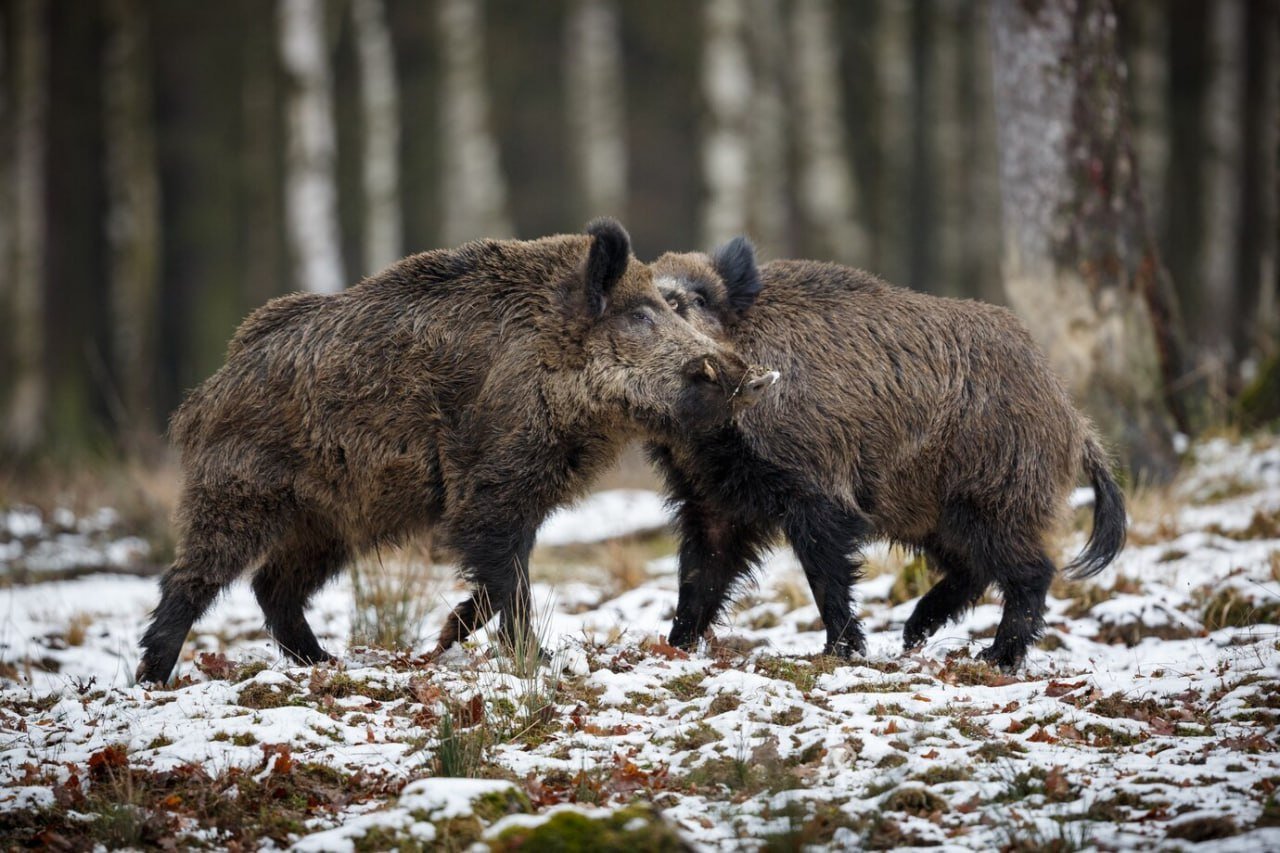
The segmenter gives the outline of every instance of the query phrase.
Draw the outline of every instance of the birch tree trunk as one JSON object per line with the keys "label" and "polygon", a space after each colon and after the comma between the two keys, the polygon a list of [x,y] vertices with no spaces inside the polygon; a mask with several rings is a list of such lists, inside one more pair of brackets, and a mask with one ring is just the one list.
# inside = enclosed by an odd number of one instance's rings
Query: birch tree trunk
{"label": "birch tree trunk", "polygon": [[139,0],[111,0],[106,5],[109,25],[103,78],[107,197],[107,234],[110,262],[112,353],[118,400],[121,437],[127,450],[137,453],[153,430],[157,319],[160,252],[159,189],[153,119],[150,107],[149,67],[147,21]]}
{"label": "birch tree trunk", "polygon": [[822,256],[848,264],[862,262],[868,250],[866,236],[855,218],[855,189],[849,158],[844,146],[846,131],[843,112],[833,14],[829,0],[797,0],[792,16],[792,53],[796,64],[800,177],[800,206],[807,226],[821,236]]}
{"label": "birch tree trunk", "polygon": [[617,6],[613,0],[576,0],[571,8],[566,29],[566,86],[573,160],[577,170],[582,202],[581,219],[604,215],[624,217],[627,198],[627,153],[622,57]]}
{"label": "birch tree trunk", "polygon": [[1237,265],[1239,245],[1242,137],[1244,5],[1241,0],[1217,0],[1210,8],[1210,83],[1204,118],[1208,145],[1205,154],[1205,222],[1203,266],[1201,270],[1201,302],[1196,313],[1197,322],[1192,336],[1198,340],[1203,365],[1220,400],[1228,366],[1233,359],[1233,347],[1228,337],[1237,286]]}
{"label": "birch tree trunk", "polygon": [[708,192],[703,209],[703,243],[707,246],[718,245],[747,230],[751,161],[749,126],[753,86],[745,33],[745,0],[707,0],[704,17],[705,39],[702,61],[702,86],[707,109],[708,126],[703,137],[702,164]]}
{"label": "birch tree trunk", "polygon": [[46,425],[48,394],[45,368],[44,306],[45,251],[45,158],[48,98],[48,8],[44,0],[21,0],[16,4],[15,27],[15,128],[13,245],[14,263],[12,310],[14,381],[4,433],[10,449],[19,454],[30,452],[39,441]]}
{"label": "birch tree trunk", "polygon": [[484,74],[484,43],[482,5],[480,0],[442,0],[439,7],[440,43],[444,70],[441,90],[443,167],[443,243],[452,245],[483,237],[509,237],[514,231],[507,206],[507,188],[500,164],[498,144],[490,125],[490,102]]}
{"label": "birch tree trunk", "polygon": [[300,289],[320,293],[336,293],[343,288],[343,268],[337,212],[337,194],[335,173],[336,139],[332,109],[332,86],[324,18],[325,4],[319,0],[279,0],[279,35],[282,63],[288,82],[286,169],[286,222],[296,283]]}
{"label": "birch tree trunk", "polygon": [[1004,227],[1004,278],[1009,303],[1023,318],[1061,376],[1138,475],[1161,480],[1172,475],[1175,465],[1172,438],[1180,402],[1173,390],[1182,377],[1181,344],[1176,331],[1176,306],[1147,225],[1121,92],[1124,71],[1115,46],[1115,12],[1109,0],[1052,0],[1030,6],[1017,0],[996,0],[992,7],[996,98]]}
{"label": "birch tree trunk", "polygon": [[403,232],[401,211],[399,163],[400,141],[398,85],[394,65],[395,55],[382,0],[352,0],[351,8],[359,63],[361,106],[364,120],[362,178],[365,202],[364,271],[372,274],[399,259],[403,253]]}

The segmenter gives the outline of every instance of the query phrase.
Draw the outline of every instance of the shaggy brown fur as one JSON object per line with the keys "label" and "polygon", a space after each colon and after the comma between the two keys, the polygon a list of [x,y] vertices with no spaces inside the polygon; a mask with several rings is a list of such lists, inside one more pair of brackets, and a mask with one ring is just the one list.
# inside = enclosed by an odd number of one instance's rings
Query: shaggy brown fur
{"label": "shaggy brown fur", "polygon": [[919,646],[943,624],[974,604],[993,581],[1005,596],[1004,617],[985,659],[1014,668],[1042,629],[1042,612],[1054,566],[1045,553],[1045,540],[1083,463],[1097,494],[1094,537],[1072,570],[1085,575],[1101,570],[1124,544],[1124,504],[1090,424],[1075,408],[1020,321],[1006,309],[976,302],[944,299],[893,287],[865,272],[825,263],[780,260],[757,269],[751,245],[739,237],[710,257],[700,254],[665,255],[653,264],[655,279],[678,311],[710,334],[730,342],[746,360],[779,368],[782,380],[761,404],[724,428],[651,447],[677,504],[681,537],[680,598],[670,640],[675,645],[691,647],[718,616],[731,586],[749,574],[761,550],[780,530],[785,532],[805,570],[828,631],[827,652],[844,655],[865,650],[862,628],[852,611],[850,589],[859,571],[858,546],[869,537],[882,537],[925,552],[941,578],[905,625],[906,646]]}
{"label": "shaggy brown fur", "polygon": [[144,638],[138,680],[161,681],[169,676],[191,624],[233,578],[256,566],[253,587],[272,635],[292,657],[306,663],[328,658],[302,615],[308,598],[358,552],[433,526],[489,608],[473,608],[465,625],[450,628],[463,635],[492,612],[500,612],[508,640],[528,603],[528,557],[538,525],[552,509],[576,497],[634,436],[670,436],[683,427],[721,422],[753,397],[736,393],[747,368],[731,351],[679,319],[656,290],[647,267],[631,258],[629,238],[616,222],[592,224],[588,236],[561,236],[532,241],[482,241],[412,256],[337,296],[293,295],[274,300],[247,318],[229,345],[226,364],[188,397],[172,420],[171,438],[180,450],[185,480],[177,516],[180,538],[176,561],[161,580],[162,598]]}

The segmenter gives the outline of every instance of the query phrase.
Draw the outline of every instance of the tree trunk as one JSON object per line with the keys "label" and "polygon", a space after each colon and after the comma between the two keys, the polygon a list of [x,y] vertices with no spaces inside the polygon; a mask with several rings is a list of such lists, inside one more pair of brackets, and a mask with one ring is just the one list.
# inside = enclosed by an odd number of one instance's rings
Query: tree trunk
{"label": "tree trunk", "polygon": [[702,79],[708,126],[703,137],[702,158],[707,190],[703,211],[703,244],[709,246],[718,245],[746,231],[749,207],[751,159],[749,127],[753,85],[745,35],[745,0],[708,0],[705,10],[705,38],[703,54]]}
{"label": "tree trunk", "polygon": [[801,209],[807,229],[812,229],[820,238],[819,255],[832,260],[848,263],[863,263],[868,249],[865,235],[855,218],[855,190],[849,158],[843,144],[846,135],[840,90],[839,57],[834,35],[834,20],[829,0],[797,0],[792,16],[792,50],[797,78],[799,186]]}
{"label": "tree trunk", "polygon": [[1207,144],[1205,163],[1205,221],[1203,266],[1200,273],[1202,301],[1197,310],[1193,336],[1197,341],[1202,369],[1210,380],[1214,399],[1223,402],[1225,381],[1235,350],[1229,338],[1232,308],[1238,287],[1237,272],[1241,182],[1244,8],[1241,0],[1218,0],[1210,7],[1210,36],[1209,89],[1204,116]]}
{"label": "tree trunk", "polygon": [[46,422],[48,394],[44,365],[46,343],[44,338],[45,222],[45,158],[48,98],[48,8],[44,0],[21,0],[16,4],[15,27],[15,130],[13,246],[14,264],[12,310],[14,381],[4,435],[11,450],[19,454],[30,452],[42,438]]}
{"label": "tree trunk", "polygon": [[968,116],[960,135],[960,156],[953,162],[960,172],[961,218],[959,226],[961,242],[957,291],[963,296],[980,298],[991,303],[1002,303],[1005,298],[999,267],[1001,240],[1000,202],[992,69],[991,30],[988,21],[989,5],[965,3],[961,7],[961,31],[966,35],[959,49],[957,78],[960,82],[961,115]]}
{"label": "tree trunk", "polygon": [[160,260],[159,190],[153,120],[151,110],[147,22],[139,0],[111,0],[107,4],[109,29],[103,78],[107,193],[107,233],[110,257],[112,351],[118,410],[115,414],[125,450],[139,452],[154,433],[155,342]]}
{"label": "tree trunk", "polygon": [[330,64],[325,31],[325,4],[316,0],[279,0],[280,53],[288,84],[288,104],[286,174],[286,218],[295,278],[298,288],[316,293],[336,293],[344,286],[338,219],[335,170],[336,146],[332,105]]}
{"label": "tree trunk", "polygon": [[1241,133],[1244,142],[1243,161],[1244,182],[1241,189],[1240,281],[1232,317],[1231,336],[1240,359],[1274,360],[1280,353],[1280,278],[1277,271],[1277,240],[1280,227],[1277,218],[1277,156],[1280,145],[1280,59],[1280,5],[1275,2],[1250,2],[1245,37],[1246,47],[1245,117]]}
{"label": "tree trunk", "polygon": [[513,229],[507,206],[507,189],[500,163],[498,144],[491,128],[489,92],[484,75],[484,42],[482,6],[480,0],[442,0],[439,7],[440,41],[444,70],[441,90],[444,175],[442,205],[444,209],[443,241],[448,246],[483,237],[511,237]]}
{"label": "tree trunk", "polygon": [[570,11],[566,31],[566,84],[573,162],[577,168],[581,202],[579,217],[584,220],[603,215],[624,217],[627,198],[627,153],[622,59],[617,8],[614,0],[576,0]]}
{"label": "tree trunk", "polygon": [[907,247],[910,241],[905,200],[908,196],[910,181],[909,171],[911,142],[908,105],[912,97],[911,52],[911,8],[906,2],[889,2],[878,6],[875,37],[877,98],[880,107],[878,149],[879,177],[877,190],[876,237],[878,244],[876,271],[890,280],[903,282],[908,281],[910,266]]}
{"label": "tree trunk", "polygon": [[750,0],[747,28],[748,42],[756,60],[748,131],[751,151],[751,182],[749,220],[750,235],[765,256],[786,257],[794,254],[789,233],[792,218],[788,190],[790,174],[788,159],[787,130],[790,125],[786,103],[786,61],[789,54],[780,0]]}
{"label": "tree trunk", "polygon": [[1162,194],[1166,200],[1160,225],[1161,241],[1181,305],[1188,317],[1198,317],[1203,297],[1202,274],[1206,220],[1204,170],[1207,141],[1204,137],[1208,56],[1209,5],[1201,0],[1172,0],[1161,7],[1167,21],[1168,43],[1165,54],[1168,59],[1168,155]]}
{"label": "tree trunk", "polygon": [[1009,303],[1021,315],[1063,379],[1120,452],[1127,466],[1141,477],[1162,480],[1171,476],[1176,466],[1172,439],[1180,403],[1175,385],[1183,378],[1175,303],[1146,222],[1122,94],[1124,73],[1115,44],[1115,12],[1109,0],[1054,0],[1030,6],[1017,0],[997,0],[992,6],[996,98],[1005,241],[1004,277]]}
{"label": "tree trunk", "polygon": [[363,115],[363,187],[365,202],[364,270],[372,274],[399,259],[403,253],[399,167],[400,142],[398,87],[394,64],[395,56],[382,0],[352,0],[352,11],[359,62],[361,104]]}

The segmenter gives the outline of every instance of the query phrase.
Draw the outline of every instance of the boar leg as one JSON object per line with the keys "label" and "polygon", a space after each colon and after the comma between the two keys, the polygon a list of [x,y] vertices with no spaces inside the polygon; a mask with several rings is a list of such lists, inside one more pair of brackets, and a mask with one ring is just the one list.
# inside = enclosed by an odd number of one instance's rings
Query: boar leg
{"label": "boar leg", "polygon": [[773,532],[766,526],[727,518],[692,501],[686,501],[679,509],[678,530],[680,541],[679,564],[679,595],[675,617],[668,640],[672,646],[691,650],[720,615],[732,586],[751,573]]}
{"label": "boar leg", "polygon": [[267,629],[282,650],[298,663],[311,664],[334,659],[320,645],[306,619],[304,611],[310,598],[341,569],[346,560],[347,553],[341,541],[332,537],[309,535],[299,531],[272,549],[253,579],[252,588],[263,611]]}
{"label": "boar leg", "polygon": [[453,536],[452,543],[459,556],[464,574],[477,588],[473,597],[455,609],[448,619],[440,637],[439,651],[462,639],[488,621],[495,612],[501,614],[502,638],[516,653],[536,647],[529,620],[531,605],[528,577],[528,564],[537,526],[531,525],[513,532],[510,528],[498,530],[467,520],[456,526],[465,532]]}
{"label": "boar leg", "polygon": [[985,591],[986,584],[976,578],[965,563],[954,555],[945,554],[937,549],[927,547],[926,552],[932,568],[942,576],[920,600],[904,628],[904,649],[909,651],[921,647],[940,628],[949,621],[958,618],[962,613],[975,605]]}
{"label": "boar leg", "polygon": [[808,580],[827,633],[824,653],[847,659],[855,653],[866,654],[865,635],[860,621],[854,612],[851,587],[861,576],[861,559],[856,552],[860,544],[870,531],[870,525],[864,520],[826,502],[815,502],[800,506],[788,516],[785,526],[787,536]]}
{"label": "boar leg", "polygon": [[143,655],[136,674],[137,682],[163,683],[169,678],[191,626],[206,611],[218,594],[258,557],[273,534],[263,520],[281,514],[279,503],[272,501],[269,507],[261,506],[266,501],[241,503],[236,514],[230,517],[224,512],[227,504],[225,496],[207,496],[196,506],[197,498],[188,497],[181,511],[190,521],[174,563],[161,578],[161,600],[152,615],[152,621],[141,641]]}
{"label": "boar leg", "polygon": [[1046,604],[1045,599],[1055,571],[1052,561],[1042,552],[1036,560],[1020,565],[1014,564],[995,573],[996,580],[1004,599],[1002,618],[991,646],[979,653],[978,658],[1007,671],[1015,670],[1022,661],[1028,647],[1042,635],[1044,625],[1043,616]]}

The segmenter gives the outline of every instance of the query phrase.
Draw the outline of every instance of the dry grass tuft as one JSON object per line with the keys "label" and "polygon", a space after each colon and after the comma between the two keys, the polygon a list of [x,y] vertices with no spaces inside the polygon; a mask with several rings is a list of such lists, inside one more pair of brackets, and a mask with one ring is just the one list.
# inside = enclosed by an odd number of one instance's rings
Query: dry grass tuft
{"label": "dry grass tuft", "polygon": [[380,550],[356,560],[350,568],[354,595],[354,608],[351,631],[351,645],[397,650],[411,650],[421,641],[424,624],[442,584],[431,556],[430,540],[416,541],[384,554]]}

